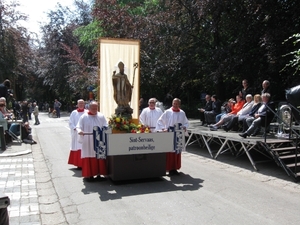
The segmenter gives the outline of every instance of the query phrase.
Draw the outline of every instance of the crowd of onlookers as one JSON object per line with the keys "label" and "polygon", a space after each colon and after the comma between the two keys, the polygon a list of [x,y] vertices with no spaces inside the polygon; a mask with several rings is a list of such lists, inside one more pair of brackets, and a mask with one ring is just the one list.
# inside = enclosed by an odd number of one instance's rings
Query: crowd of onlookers
{"label": "crowd of onlookers", "polygon": [[216,95],[206,95],[205,98],[206,102],[204,108],[199,108],[201,124],[203,126],[207,126],[213,131],[223,128],[226,132],[230,130],[234,130],[243,132],[239,135],[244,138],[251,135],[253,136],[259,133],[261,126],[264,126],[265,122],[270,123],[271,116],[270,113],[274,107],[270,100],[271,96],[270,89],[270,82],[267,80],[263,81],[261,93],[254,94],[252,89],[249,85],[247,80],[243,80],[242,83],[243,87],[235,97],[235,99],[232,98],[222,104]]}
{"label": "crowd of onlookers", "polygon": [[5,97],[0,97],[0,123],[3,127],[5,139],[6,144],[10,143],[15,138],[17,139],[19,135],[21,140],[25,143],[35,144],[36,143],[32,138],[31,132],[31,128],[29,122],[32,118],[33,114],[35,121],[34,125],[39,125],[40,123],[38,117],[39,111],[36,102],[32,102],[28,103],[27,101],[18,102],[13,100],[11,104],[8,104]]}
{"label": "crowd of onlookers", "polygon": [[11,84],[7,78],[3,83],[0,84],[0,124],[3,128],[5,140],[6,144],[10,143],[14,138],[18,139],[18,135],[22,141],[26,143],[34,144],[36,143],[32,138],[31,132],[31,128],[29,124],[29,120],[31,120],[33,114],[35,121],[35,125],[41,124],[38,118],[39,110],[37,103],[33,101],[32,102],[22,101],[16,101],[13,97],[13,93],[10,88]]}

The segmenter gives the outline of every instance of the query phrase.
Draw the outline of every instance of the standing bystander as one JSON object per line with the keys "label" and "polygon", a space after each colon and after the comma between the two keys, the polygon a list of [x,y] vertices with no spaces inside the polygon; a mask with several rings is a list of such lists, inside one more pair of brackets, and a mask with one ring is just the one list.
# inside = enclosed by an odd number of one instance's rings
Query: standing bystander
{"label": "standing bystander", "polygon": [[62,104],[56,99],[55,98],[54,107],[54,108],[56,111],[57,118],[60,118],[60,109]]}
{"label": "standing bystander", "polygon": [[270,82],[268,80],[264,80],[262,84],[261,96],[265,93],[269,93],[271,96],[271,91],[270,88],[271,90],[270,86]]}
{"label": "standing bystander", "polygon": [[3,97],[8,98],[9,96],[13,96],[12,95],[9,91],[11,84],[10,80],[6,79],[3,83],[0,84],[0,97]]}
{"label": "standing bystander", "polygon": [[242,82],[242,85],[243,87],[239,93],[239,95],[243,98],[241,99],[246,100],[246,96],[249,94],[253,95],[253,91],[251,87],[249,85],[248,80],[244,79]]}
{"label": "standing bystander", "polygon": [[23,120],[23,123],[28,122],[28,102],[24,100],[21,105],[21,112]]}
{"label": "standing bystander", "polygon": [[28,104],[28,118],[29,120],[33,119],[31,117],[32,112],[33,114],[33,105],[30,101]]}
{"label": "standing bystander", "polygon": [[34,125],[39,125],[40,123],[38,116],[39,116],[39,109],[37,104],[36,103],[35,101],[33,104],[33,114],[35,118],[35,122]]}

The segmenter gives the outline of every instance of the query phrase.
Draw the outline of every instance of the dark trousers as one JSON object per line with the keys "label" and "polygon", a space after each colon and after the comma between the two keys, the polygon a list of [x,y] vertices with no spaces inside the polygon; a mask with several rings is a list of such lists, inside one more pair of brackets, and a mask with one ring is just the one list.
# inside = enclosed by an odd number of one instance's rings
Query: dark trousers
{"label": "dark trousers", "polygon": [[57,118],[60,118],[60,108],[59,107],[55,107]]}
{"label": "dark trousers", "polygon": [[233,130],[231,129],[235,130],[238,130],[238,116],[233,116],[230,120],[226,126],[226,128],[229,130]]}
{"label": "dark trousers", "polygon": [[204,124],[206,122],[205,119],[205,117],[204,112],[200,112],[200,122],[201,120]]}
{"label": "dark trousers", "polygon": [[25,122],[23,123],[28,122],[28,117],[27,113],[23,113],[22,116],[23,118],[23,122]]}

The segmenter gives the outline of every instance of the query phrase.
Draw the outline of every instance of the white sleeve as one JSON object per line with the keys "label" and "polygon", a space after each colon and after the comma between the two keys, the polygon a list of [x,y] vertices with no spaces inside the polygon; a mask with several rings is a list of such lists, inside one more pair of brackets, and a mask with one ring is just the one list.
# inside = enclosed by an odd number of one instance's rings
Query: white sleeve
{"label": "white sleeve", "polygon": [[146,121],[146,110],[145,109],[143,110],[142,111],[139,117],[139,120],[142,125],[145,125]]}
{"label": "white sleeve", "polygon": [[163,113],[158,120],[156,126],[155,130],[160,131],[158,130],[167,129],[166,124],[166,120],[167,116],[166,113]]}

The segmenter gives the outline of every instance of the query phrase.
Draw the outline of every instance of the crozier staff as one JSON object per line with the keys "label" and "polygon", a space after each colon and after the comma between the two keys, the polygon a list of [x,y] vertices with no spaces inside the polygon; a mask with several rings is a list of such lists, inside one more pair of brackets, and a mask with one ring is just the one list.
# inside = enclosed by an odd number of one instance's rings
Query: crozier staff
{"label": "crozier staff", "polygon": [[132,86],[129,81],[127,76],[124,72],[124,64],[121,62],[119,62],[118,65],[120,71],[116,75],[116,71],[113,72],[112,80],[114,91],[114,99],[118,106],[129,106],[129,102],[131,101],[132,90]]}

